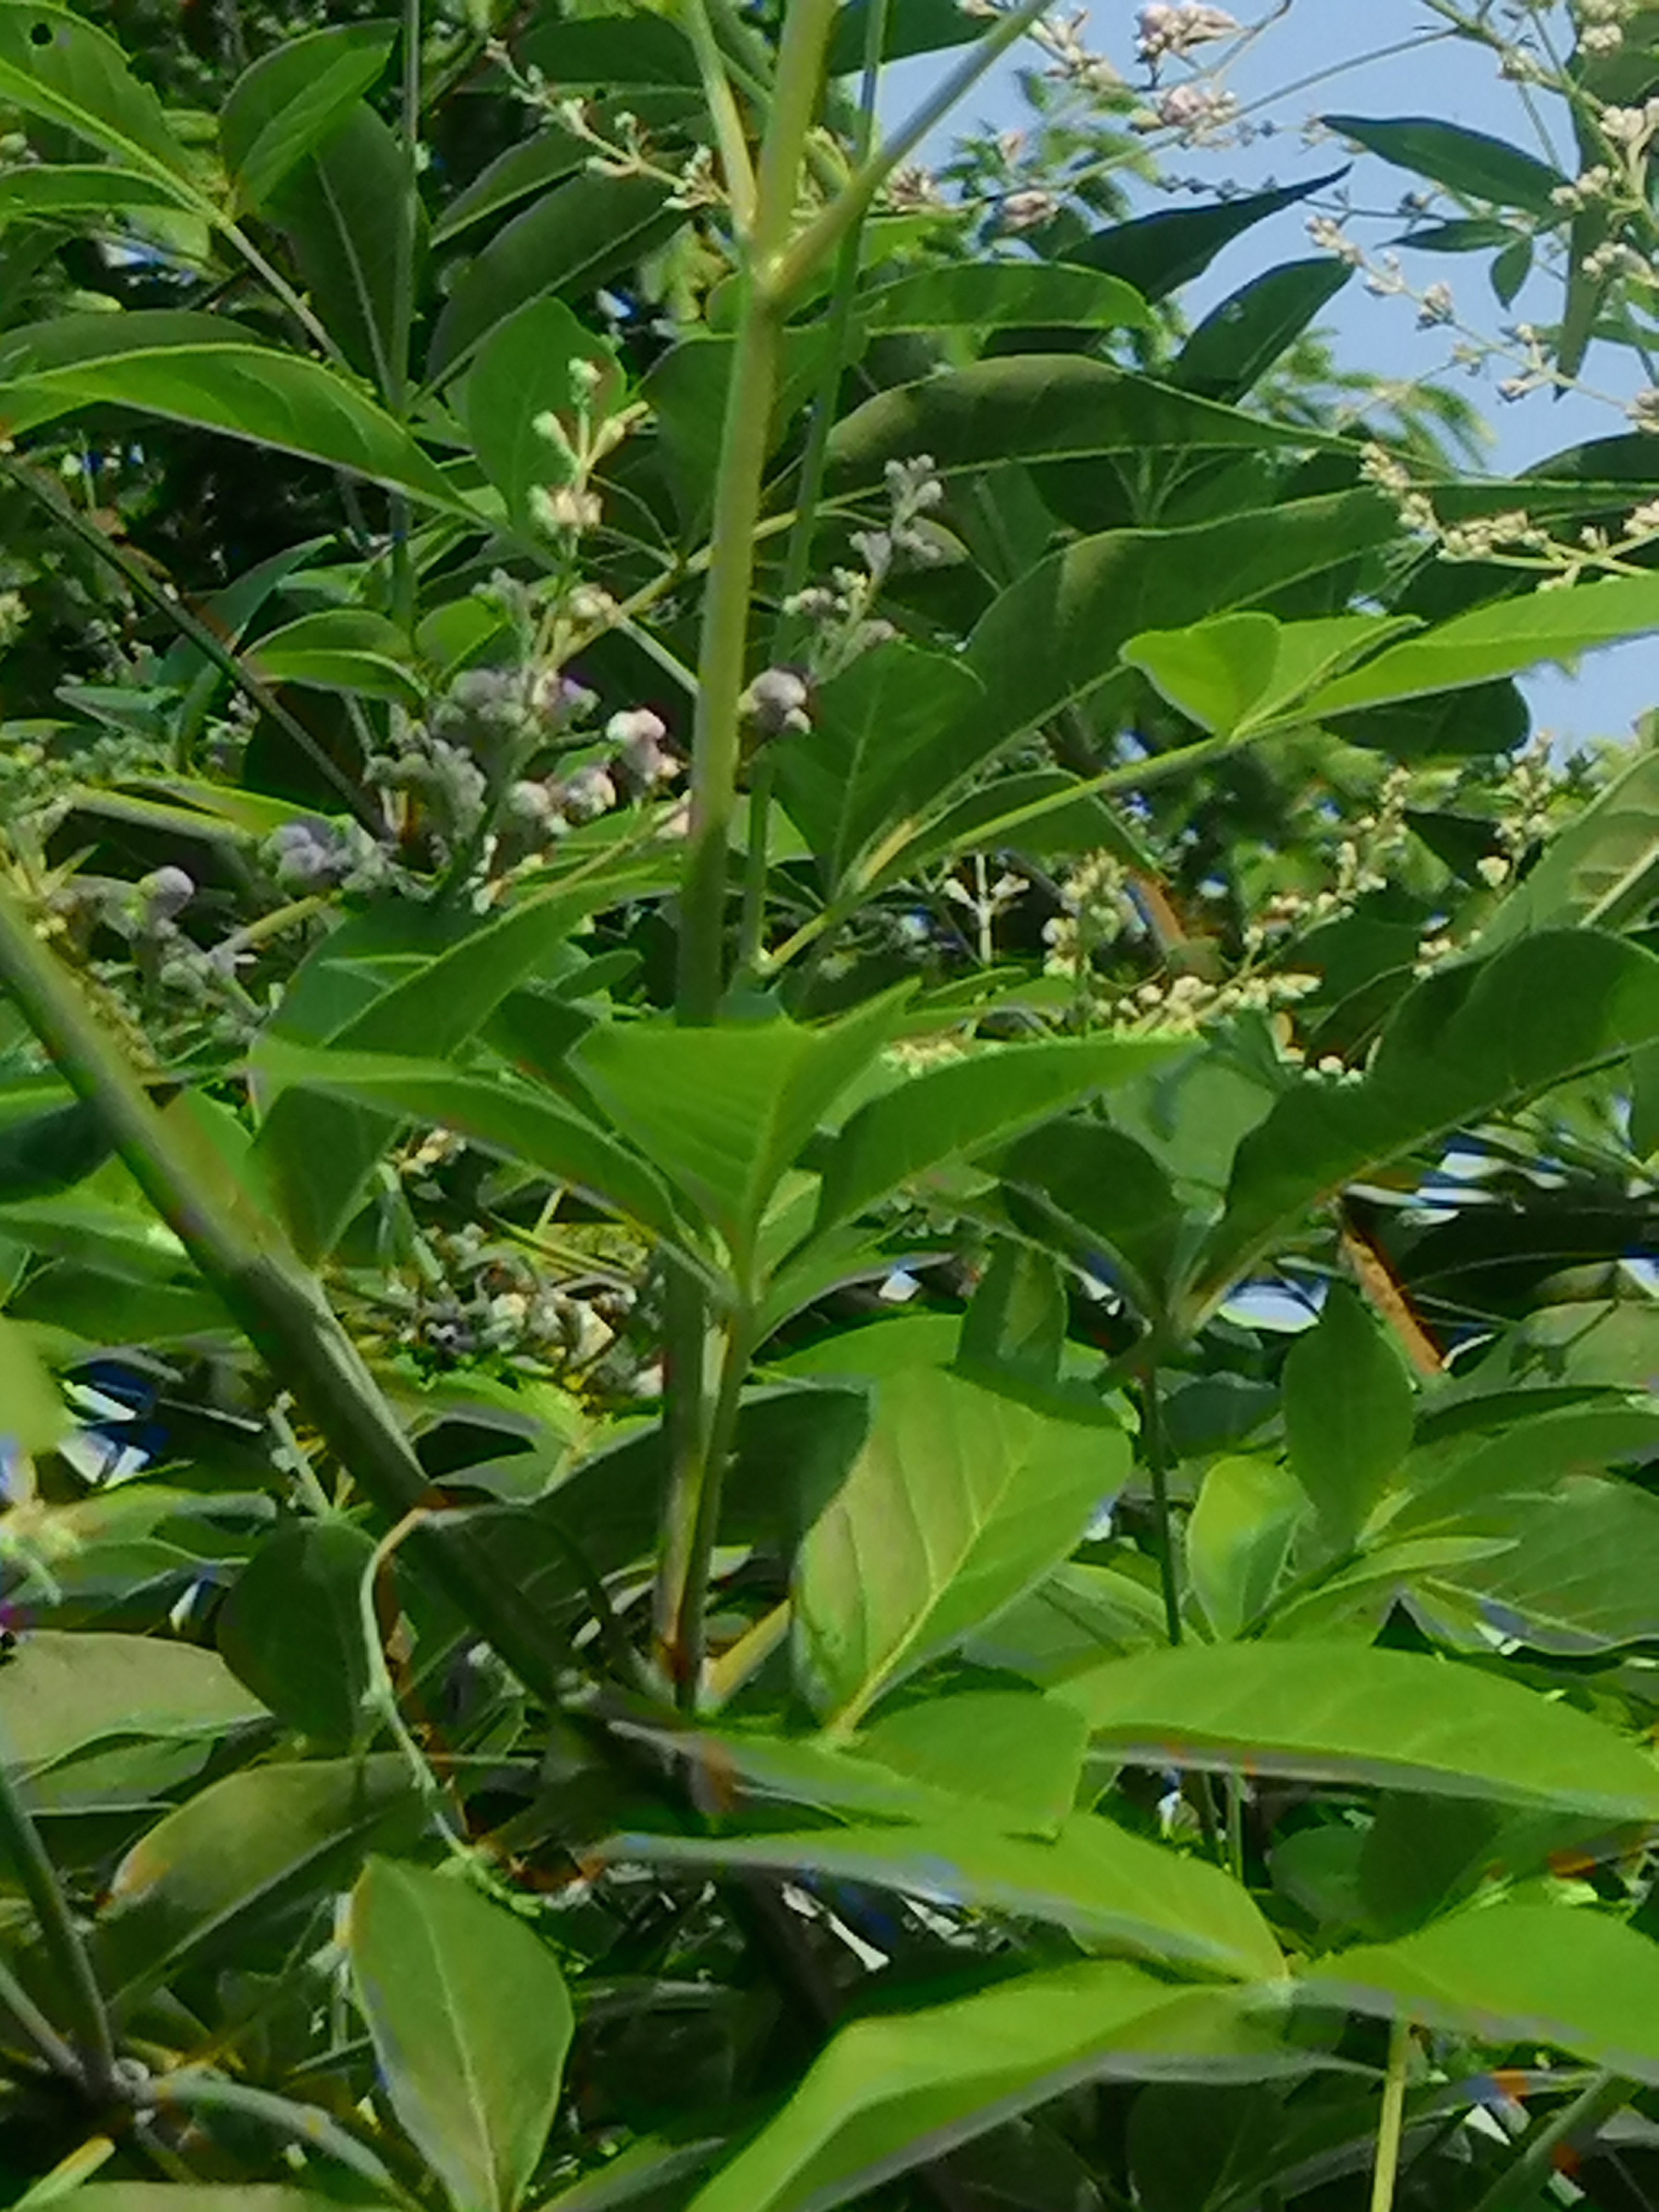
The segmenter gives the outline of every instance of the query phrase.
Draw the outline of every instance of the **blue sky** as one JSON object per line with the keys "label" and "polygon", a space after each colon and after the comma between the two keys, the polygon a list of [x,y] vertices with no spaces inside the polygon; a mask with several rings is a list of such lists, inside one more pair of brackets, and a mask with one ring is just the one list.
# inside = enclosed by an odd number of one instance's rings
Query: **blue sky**
{"label": "blue sky", "polygon": [[[1166,165],[1176,173],[1256,185],[1310,177],[1333,167],[1333,146],[1307,138],[1303,126],[1323,112],[1389,118],[1426,113],[1510,139],[1573,172],[1571,141],[1559,112],[1541,111],[1547,146],[1516,87],[1499,79],[1494,58],[1463,41],[1429,37],[1439,26],[1419,0],[1293,0],[1231,70],[1226,82],[1247,110],[1274,129],[1249,146],[1218,150],[1171,149]],[[1592,353],[1583,379],[1607,398],[1540,392],[1506,404],[1495,391],[1504,368],[1448,375],[1480,407],[1491,431],[1490,467],[1505,474],[1584,439],[1620,434],[1630,427],[1615,404],[1647,380],[1632,358],[1603,347]],[[1628,732],[1635,716],[1659,701],[1659,646],[1644,640],[1588,657],[1577,676],[1542,670],[1527,682],[1536,719],[1567,744]],[[1446,372],[1454,333],[1418,331],[1409,301],[1371,296],[1356,278],[1324,318],[1343,361],[1393,378],[1433,376]],[[1420,287],[1437,278],[1450,282],[1461,318],[1492,337],[1515,319],[1553,320],[1559,310],[1551,283],[1535,278],[1510,310],[1499,307],[1486,279],[1486,256],[1406,254],[1407,276]],[[1253,232],[1224,254],[1188,303],[1200,312],[1267,264],[1310,252],[1304,214],[1293,211]],[[1136,82],[1132,0],[1094,0],[1085,38]],[[1011,129],[1024,114],[1011,61],[970,94],[962,120]],[[1347,186],[1356,207],[1388,212],[1417,180],[1368,156],[1357,162]],[[884,112],[896,118],[934,81],[938,64],[922,60],[893,67],[884,87]],[[1354,234],[1374,249],[1388,241],[1389,225],[1357,223]],[[1273,11],[1231,0],[1233,14],[1249,23]],[[1328,71],[1324,82],[1295,90],[1297,81]],[[1380,55],[1410,40],[1411,51]]]}

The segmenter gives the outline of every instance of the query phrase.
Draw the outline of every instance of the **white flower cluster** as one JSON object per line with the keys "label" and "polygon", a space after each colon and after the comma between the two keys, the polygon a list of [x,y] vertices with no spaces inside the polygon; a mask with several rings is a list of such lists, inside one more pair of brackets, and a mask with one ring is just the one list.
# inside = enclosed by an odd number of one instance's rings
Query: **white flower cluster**
{"label": "white flower cluster", "polygon": [[1189,82],[1170,88],[1159,97],[1155,112],[1157,125],[1179,131],[1185,143],[1198,143],[1234,118],[1239,105],[1232,94],[1224,89]]}
{"label": "white flower cluster", "polygon": [[1052,75],[1087,94],[1100,95],[1121,90],[1124,80],[1109,59],[1091,51],[1084,43],[1083,33],[1088,19],[1086,11],[1080,9],[1069,16],[1053,21],[1040,18],[1032,27],[1032,40],[1051,58]]}
{"label": "white flower cluster", "polygon": [[1581,51],[1586,55],[1604,55],[1617,52],[1623,46],[1626,26],[1634,16],[1636,0],[1578,0],[1575,9]]}
{"label": "white flower cluster", "polygon": [[1169,0],[1155,0],[1155,3],[1142,8],[1137,18],[1136,52],[1141,59],[1154,67],[1166,57],[1183,57],[1198,46],[1237,35],[1243,26],[1225,9],[1187,0],[1187,4],[1169,4]]}

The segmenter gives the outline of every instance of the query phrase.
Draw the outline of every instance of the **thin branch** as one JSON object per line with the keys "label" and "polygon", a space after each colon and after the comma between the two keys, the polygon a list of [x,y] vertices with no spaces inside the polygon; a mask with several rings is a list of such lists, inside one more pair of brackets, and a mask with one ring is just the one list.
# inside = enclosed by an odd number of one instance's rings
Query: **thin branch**
{"label": "thin branch", "polygon": [[39,1927],[45,1953],[58,1977],[73,2014],[73,2034],[81,2077],[89,2095],[100,2101],[112,2095],[116,2077],[116,2053],[110,2019],[90,1959],[67,1898],[23,1800],[15,1775],[0,1755],[0,1854],[12,1865]]}

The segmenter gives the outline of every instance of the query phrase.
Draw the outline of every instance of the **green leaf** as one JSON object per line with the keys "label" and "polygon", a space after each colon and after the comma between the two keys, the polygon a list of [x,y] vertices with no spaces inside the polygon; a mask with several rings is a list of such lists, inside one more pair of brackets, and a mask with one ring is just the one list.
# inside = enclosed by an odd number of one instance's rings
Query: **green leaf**
{"label": "green leaf", "polygon": [[1126,1437],[1103,1412],[1093,1421],[1060,1419],[940,1370],[899,1372],[880,1386],[870,1433],[842,1489],[807,1535],[797,1561],[794,1586],[796,1648],[811,1701],[843,1737],[885,1692],[1013,1603],[1068,1553],[1102,1501],[1121,1488],[1129,1462]]}
{"label": "green leaf", "polygon": [[1551,2044],[1637,2081],[1659,2082],[1659,1947],[1600,1910],[1500,1902],[1471,1909],[1389,1944],[1352,1948],[1311,1967],[1297,1986],[1298,1997],[1474,2033],[1487,2042]]}
{"label": "green leaf", "polygon": [[1481,949],[1488,949],[1537,929],[1582,925],[1619,933],[1642,924],[1659,900],[1659,750],[1639,754],[1561,829],[1480,932]]}
{"label": "green leaf", "polygon": [[337,2212],[340,2199],[329,2192],[270,2184],[167,2184],[130,2180],[84,2185],[49,2199],[56,2212]]}
{"label": "green leaf", "polygon": [[433,335],[427,365],[428,378],[436,384],[453,376],[469,362],[491,331],[522,307],[549,295],[589,294],[661,242],[686,220],[683,213],[666,206],[668,185],[651,176],[615,177],[588,172],[572,178],[507,224],[473,261],[448,299]]}
{"label": "green leaf", "polygon": [[27,1332],[0,1313],[0,1469],[12,1451],[30,1458],[51,1449],[64,1439],[74,1425],[48,1368],[41,1359]]}
{"label": "green leaf", "polygon": [[244,207],[261,210],[288,174],[329,136],[350,107],[380,78],[399,32],[395,21],[341,24],[287,40],[246,70],[231,90],[219,121],[222,157]]}
{"label": "green leaf", "polygon": [[813,1031],[784,1020],[689,1030],[664,1025],[606,1026],[592,1030],[572,1057],[580,1079],[612,1121],[721,1232],[741,1268],[747,1270],[763,1214],[781,1178],[801,1152],[837,1096],[871,1063],[899,1018],[899,1006],[891,996],[876,1000],[845,1021]]}
{"label": "green leaf", "polygon": [[871,334],[945,328],[1150,328],[1151,311],[1133,287],[1116,278],[1062,263],[969,263],[927,269],[884,283],[860,296],[856,313]]}
{"label": "green leaf", "polygon": [[916,1176],[970,1157],[1065,1111],[1087,1097],[1132,1079],[1186,1050],[1182,1040],[1151,1039],[1058,1040],[1012,1047],[980,1047],[961,1059],[915,1075],[861,1107],[850,1117],[825,1156],[816,1235],[885,1198]]}
{"label": "green leaf", "polygon": [[1251,391],[1350,280],[1353,270],[1335,255],[1325,254],[1271,269],[1234,292],[1206,316],[1182,346],[1170,368],[1170,381],[1182,389],[1213,399],[1233,403]]}
{"label": "green leaf", "polygon": [[389,406],[400,407],[404,396],[411,319],[417,275],[428,243],[423,202],[409,189],[409,159],[395,132],[366,102],[350,106],[324,142],[286,176],[272,198],[267,214],[287,236],[313,307],[352,367],[372,381]]}
{"label": "green leaf", "polygon": [[1097,1749],[1127,1760],[1373,1784],[1455,1797],[1488,1796],[1506,1803],[1583,1810],[1618,1822],[1659,1818],[1659,1765],[1644,1750],[1595,1719],[1474,1667],[1412,1654],[1303,1641],[1185,1647],[1118,1660],[1057,1686],[1052,1694],[1077,1704],[1089,1720]]}
{"label": "green leaf", "polygon": [[1123,660],[1146,673],[1162,696],[1201,727],[1222,737],[1237,738],[1300,711],[1300,702],[1313,689],[1414,625],[1410,618],[1346,615],[1284,625],[1263,612],[1225,614],[1181,629],[1145,631],[1122,647]]}
{"label": "green leaf", "polygon": [[535,530],[528,497],[532,488],[563,482],[570,473],[552,445],[534,427],[538,417],[549,413],[569,422],[573,410],[572,366],[579,361],[593,366],[601,380],[591,407],[597,419],[610,412],[622,381],[614,351],[591,335],[562,300],[545,298],[533,302],[494,328],[465,379],[462,405],[477,460],[506,500],[507,514],[521,530]]}
{"label": "green leaf", "polygon": [[1259,1457],[1230,1456],[1215,1461],[1206,1471],[1186,1531],[1188,1573],[1218,1639],[1237,1639],[1270,1606],[1307,1501],[1294,1479],[1276,1462]]}
{"label": "green leaf", "polygon": [[1405,1364],[1356,1290],[1345,1283],[1332,1285],[1317,1324],[1297,1339],[1286,1360],[1284,1383],[1284,1417],[1292,1470],[1317,1512],[1333,1548],[1344,1551],[1352,1544],[1410,1446],[1414,1420],[1414,1395]]}
{"label": "green leaf", "polygon": [[[433,226],[433,245],[445,246],[473,224],[584,168],[592,149],[586,142],[551,125],[545,125],[498,156],[444,209]],[[646,19],[640,19],[639,28],[646,28]]]}
{"label": "green leaf", "polygon": [[955,726],[971,713],[981,695],[977,680],[955,659],[895,641],[861,655],[817,693],[812,731],[799,742],[783,744],[777,755],[777,787],[781,805],[811,849],[829,896],[838,893],[860,856],[878,838],[905,821],[932,811],[941,793],[963,773],[952,744]]}
{"label": "green leaf", "polygon": [[1491,135],[1431,118],[1376,119],[1335,113],[1322,118],[1328,128],[1394,165],[1431,179],[1459,197],[1492,202],[1548,218],[1559,212],[1552,194],[1569,180],[1550,164]]}
{"label": "green leaf", "polygon": [[1037,1384],[1056,1381],[1069,1318],[1064,1279],[1054,1259],[1012,1239],[999,1241],[964,1316],[958,1359],[963,1370],[1008,1375]]}
{"label": "green leaf", "polygon": [[361,1759],[268,1765],[230,1774],[191,1798],[143,1836],[117,1866],[95,1933],[100,1978],[113,2003],[128,2006],[204,1956],[217,1968],[236,1958],[240,1947],[273,1923],[305,1923],[319,1900],[350,1883],[366,1852],[419,1832],[423,1812],[400,1753]]}
{"label": "green leaf", "polygon": [[1161,1163],[1138,1140],[1106,1124],[1078,1117],[1048,1122],[1011,1147],[1000,1164],[1004,1182],[1042,1206],[1049,1234],[1057,1234],[1073,1259],[1097,1271],[1103,1255],[1110,1255],[1144,1313],[1161,1312],[1176,1279],[1190,1232],[1182,1206]]}
{"label": "green leaf", "polygon": [[1163,300],[1202,275],[1220,251],[1250,228],[1337,181],[1345,172],[1336,169],[1297,185],[1237,196],[1210,206],[1164,210],[1097,232],[1078,246],[1066,249],[1065,259],[1122,277],[1152,302]]}
{"label": "green leaf", "polygon": [[139,218],[160,210],[175,211],[191,204],[179,185],[115,165],[40,165],[10,169],[0,174],[0,224],[19,219],[48,222],[80,216],[99,220],[135,216]]}
{"label": "green leaf", "polygon": [[523,1920],[479,1894],[458,1875],[373,1857],[352,1893],[345,1940],[357,2002],[368,2023],[392,2109],[446,2191],[455,2212],[514,2212],[531,2182],[556,2110],[574,2021],[570,1999],[553,1952]]}
{"label": "green leaf", "polygon": [[1118,2075],[1273,2071],[1269,2033],[1224,1991],[1174,1992],[1126,1964],[1091,1962],[1020,1978],[953,2003],[856,2022],[838,2031],[781,2113],[693,2198],[690,2212],[826,2212],[1079,2083]]}
{"label": "green leaf", "polygon": [[11,332],[0,341],[0,419],[14,435],[89,407],[112,405],[211,429],[410,493],[422,503],[471,517],[471,511],[404,429],[345,379],[318,362],[258,344],[234,323],[208,315],[166,310],[137,310],[118,313],[72,313]]}
{"label": "green leaf", "polygon": [[1421,981],[1398,1006],[1361,1081],[1340,1086],[1310,1079],[1284,1094],[1237,1147],[1224,1211],[1201,1256],[1206,1279],[1195,1295],[1205,1301],[1222,1294],[1284,1226],[1372,1168],[1610,1058],[1659,1039],[1659,959],[1620,939],[1582,930],[1545,933],[1519,940],[1489,958],[1446,969]]}
{"label": "green leaf", "polygon": [[1450,1524],[1492,1540],[1481,1554],[1426,1570],[1411,1579],[1413,1611],[1435,1618],[1437,1598],[1451,1598],[1459,1613],[1472,1610],[1486,1628],[1538,1650],[1582,1656],[1651,1640],[1659,1631],[1659,1614],[1649,1567],[1659,1534],[1659,1500],[1633,1483],[1571,1477],[1541,1498],[1536,1494],[1515,1497]]}
{"label": "green leaf", "polygon": [[927,453],[944,476],[1012,460],[1059,460],[1089,455],[1271,451],[1309,443],[1309,434],[1287,429],[1081,356],[1035,355],[995,357],[880,393],[839,421],[830,439],[830,488],[840,492],[879,478],[888,462]]}
{"label": "green leaf", "polygon": [[237,1680],[216,1653],[191,1645],[141,1635],[33,1629],[0,1669],[0,1753],[15,1772],[36,1775],[93,1748],[133,1738],[210,1741],[267,1717],[264,1705]]}
{"label": "green leaf", "polygon": [[314,1520],[291,1524],[267,1535],[229,1590],[216,1618],[218,1650],[234,1673],[283,1723],[320,1746],[349,1747],[364,1728],[363,1698],[370,1680],[360,1609],[360,1590],[375,1548],[368,1534],[341,1520]]}
{"label": "green leaf", "polygon": [[[356,1055],[455,1053],[466,1043],[512,990],[552,960],[579,923],[617,887],[595,875],[578,891],[535,894],[483,924],[464,923],[459,936],[440,921],[396,939],[393,957],[350,962],[339,930],[290,983],[277,1014],[267,1025],[253,1053],[254,1090],[264,1116],[252,1157],[277,1199],[302,1256],[313,1260],[331,1249],[361,1199],[364,1182],[396,1129],[396,1115],[299,1092],[283,1096],[270,1054],[290,1039]],[[447,1103],[469,1112],[475,1102],[466,1096]],[[378,1072],[397,1081],[399,1075],[383,1060]],[[377,1069],[369,1066],[352,1072],[373,1081]],[[399,915],[397,927],[408,933],[408,916]],[[550,1144],[557,1133],[549,1128],[539,1141]]]}
{"label": "green leaf", "polygon": [[1074,1808],[1087,1745],[1087,1727],[1080,1713],[1058,1701],[1018,1691],[988,1690],[930,1698],[896,1709],[879,1717],[854,1740],[852,1749],[859,1755],[971,1804],[976,1800],[995,1808],[1001,1820],[1024,1832],[1051,1837]]}
{"label": "green leaf", "polygon": [[645,88],[695,86],[699,82],[694,52],[679,25],[665,16],[630,12],[624,17],[539,18],[530,26],[516,48],[522,61],[541,69],[563,91],[585,92],[604,88],[619,91]]}
{"label": "green leaf", "polygon": [[0,0],[0,103],[66,129],[83,142],[100,148],[125,167],[178,188],[185,204],[200,205],[191,157],[169,129],[156,94],[134,76],[116,42],[76,14],[53,5],[22,4],[22,0]]}
{"label": "green leaf", "polygon": [[957,730],[957,758],[965,765],[984,760],[1090,695],[1120,667],[1124,648],[1152,623],[1172,627],[1261,601],[1389,543],[1398,526],[1391,510],[1367,489],[1291,502],[1275,508],[1270,528],[1255,514],[1185,529],[1115,531],[1082,539],[1047,559],[1000,596],[974,629],[965,664],[985,684],[983,702]]}
{"label": "green leaf", "polygon": [[245,657],[247,664],[270,684],[290,684],[391,700],[416,708],[423,702],[423,689],[410,665],[410,652],[407,638],[393,622],[366,608],[337,608],[310,613],[261,636]]}
{"label": "green leaf", "polygon": [[[956,0],[903,0],[903,5],[884,9],[881,60],[888,62],[941,51],[972,41],[982,34],[983,24],[963,14]],[[830,46],[827,71],[832,77],[852,75],[863,70],[872,0],[848,0],[836,13]]]}
{"label": "green leaf", "polygon": [[1472,611],[1381,653],[1360,669],[1322,687],[1305,702],[1308,720],[1322,720],[1360,708],[1458,690],[1525,671],[1547,661],[1570,662],[1586,651],[1659,629],[1659,576],[1620,576],[1565,589],[1534,592]]}
{"label": "green leaf", "polygon": [[290,1047],[273,1042],[261,1054],[261,1067],[270,1081],[289,1089],[363,1106],[389,1125],[410,1121],[447,1127],[484,1149],[522,1163],[553,1180],[583,1192],[659,1235],[672,1239],[678,1233],[669,1195],[645,1164],[584,1117],[547,1094],[495,1075],[466,1073],[441,1060],[404,1060],[391,1054]]}
{"label": "green leaf", "polygon": [[950,1820],[929,1825],[813,1829],[805,1832],[697,1838],[629,1833],[604,1846],[606,1856],[624,1862],[806,1871],[957,1905],[966,1905],[1061,1925],[1085,1942],[1124,1948],[1158,1962],[1249,1981],[1278,1978],[1285,1966],[1272,1932],[1244,1888],[1218,1869],[1086,1813],[1065,1819],[1052,1842],[1009,1836],[975,1824],[968,1805]]}

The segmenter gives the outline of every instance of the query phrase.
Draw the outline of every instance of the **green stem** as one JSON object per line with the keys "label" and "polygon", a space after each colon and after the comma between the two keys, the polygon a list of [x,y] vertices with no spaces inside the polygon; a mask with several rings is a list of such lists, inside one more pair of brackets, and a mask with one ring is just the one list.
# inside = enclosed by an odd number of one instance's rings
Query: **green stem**
{"label": "green stem", "polygon": [[75,2050],[58,2032],[4,1963],[0,1960],[0,2016],[9,2014],[24,2038],[46,2065],[66,2080],[80,2087],[84,2081],[83,2069]]}
{"label": "green stem", "polygon": [[727,1468],[734,1446],[741,1395],[754,1348],[755,1334],[751,1311],[746,1308],[733,1316],[729,1323],[714,1407],[697,1462],[691,1498],[690,1538],[684,1577],[669,1641],[672,1674],[681,1709],[695,1712],[701,1697],[707,1653],[707,1605]]}
{"label": "green stem", "polygon": [[1407,2068],[1412,2042],[1411,2021],[1401,2015],[1392,2022],[1370,2199],[1370,2212],[1393,2212],[1401,2142]]}
{"label": "green stem", "polygon": [[769,121],[763,147],[744,299],[724,424],[712,552],[702,622],[690,792],[690,822],[683,887],[677,1010],[681,1023],[702,1025],[714,1019],[723,991],[723,933],[730,836],[739,757],[739,722],[769,429],[778,385],[782,307],[770,279],[788,242],[836,0],[794,0],[787,14]]}
{"label": "green stem", "polygon": [[[412,1448],[317,1282],[295,1259],[278,1225],[260,1212],[192,1125],[160,1113],[120,1045],[103,1026],[78,980],[42,942],[12,890],[0,884],[0,978],[66,1080],[99,1113],[111,1141],[146,1196],[315,1429],[382,1513],[395,1521],[422,1505],[429,1485]],[[532,1691],[551,1700],[557,1695],[562,1651],[546,1625],[512,1587],[459,1543],[424,1529],[420,1550],[435,1578]]]}
{"label": "green stem", "polygon": [[415,2203],[381,2161],[331,2116],[316,2106],[296,2103],[258,2087],[200,2072],[184,2070],[158,2079],[151,2091],[160,2108],[190,2114],[222,2113],[251,2120],[295,2142],[332,2159],[379,2191],[392,2193],[408,2203]]}
{"label": "green stem", "polygon": [[1514,2212],[1532,2200],[1555,2172],[1556,2154],[1563,2147],[1593,2134],[1601,2123],[1622,2108],[1632,2094],[1630,2083],[1614,2074],[1604,2073],[1598,2075],[1545,2127],[1529,2139],[1522,2154],[1474,2209],[1474,2212]]}
{"label": "green stem", "polygon": [[861,163],[844,189],[793,242],[776,269],[774,283],[778,295],[786,300],[838,246],[847,231],[860,222],[888,178],[951,111],[992,65],[1046,13],[1053,0],[1024,0],[1024,4],[1001,20],[940,82],[878,150]]}
{"label": "green stem", "polygon": [[[828,450],[842,381],[848,362],[862,234],[862,218],[850,226],[841,244],[828,317],[828,356],[816,391],[800,468],[799,488],[780,590],[781,613],[774,633],[772,658],[781,659],[788,644],[788,603],[806,582],[826,471]],[[769,818],[775,775],[775,757],[769,751],[758,761],[751,782],[739,957],[739,972],[751,975],[762,944],[769,862]],[[870,0],[854,149],[858,162],[868,161],[873,141],[879,83],[890,0]]]}
{"label": "green stem", "polygon": [[1146,1370],[1141,1395],[1143,1423],[1142,1441],[1151,1483],[1160,1582],[1167,1637],[1170,1646],[1181,1646],[1183,1638],[1172,1516],[1168,1483],[1168,1462],[1157,1367],[1150,1364]]}
{"label": "green stem", "polygon": [[39,1926],[46,1956],[58,1976],[73,2016],[72,2033],[80,2077],[88,2094],[100,2103],[112,2095],[115,2081],[115,2049],[109,2016],[86,1948],[66,1897],[22,1798],[15,1774],[0,1755],[0,1856],[11,1864]]}
{"label": "green stem", "polygon": [[735,227],[739,238],[748,235],[755,219],[757,182],[741,118],[725,59],[715,37],[706,0],[680,0],[685,31],[696,58],[704,96],[714,127]]}

